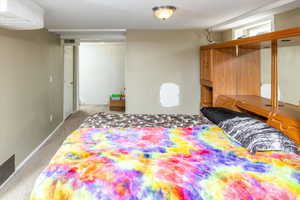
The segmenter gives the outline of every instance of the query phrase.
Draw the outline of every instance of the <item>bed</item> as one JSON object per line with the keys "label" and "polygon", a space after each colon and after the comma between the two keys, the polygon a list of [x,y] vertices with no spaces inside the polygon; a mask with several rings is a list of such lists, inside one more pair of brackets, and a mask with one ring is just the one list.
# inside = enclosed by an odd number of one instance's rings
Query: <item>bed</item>
{"label": "bed", "polygon": [[80,128],[110,128],[114,127],[123,128],[128,128],[132,127],[134,128],[151,127],[174,128],[188,128],[203,124],[212,124],[212,122],[208,120],[205,116],[201,114],[197,115],[177,114],[126,114],[122,113],[118,114],[107,113],[101,112],[102,113],[97,113],[86,118],[82,124],[81,124]]}
{"label": "bed", "polygon": [[75,131],[67,138],[50,163],[37,180],[31,196],[31,200],[115,200],[158,200],[162,199],[175,200],[185,199],[190,200],[214,200],[257,199],[269,200],[273,199],[296,200],[300,199],[300,155],[271,152],[259,153],[252,155],[244,148],[228,139],[221,128],[210,123],[203,123],[206,119],[189,128],[161,127],[162,123],[157,127],[133,127],[130,123],[126,123],[117,128],[109,127],[113,124],[102,123],[96,124],[96,118],[102,115],[100,122],[105,114],[101,113],[90,117]]}

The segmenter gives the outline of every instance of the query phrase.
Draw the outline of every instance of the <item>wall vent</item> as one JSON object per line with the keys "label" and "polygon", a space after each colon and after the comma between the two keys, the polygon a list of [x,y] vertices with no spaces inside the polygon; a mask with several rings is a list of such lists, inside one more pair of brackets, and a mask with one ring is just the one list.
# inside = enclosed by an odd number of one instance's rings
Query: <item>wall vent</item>
{"label": "wall vent", "polygon": [[30,0],[0,0],[0,27],[16,30],[27,30],[42,29],[44,26],[44,10],[38,5],[32,1]]}
{"label": "wall vent", "polygon": [[0,187],[15,171],[15,155],[14,155],[11,157],[6,161],[2,164],[0,166]]}
{"label": "wall vent", "polygon": [[75,44],[75,40],[73,39],[65,39],[64,42],[65,44],[72,45],[70,44]]}

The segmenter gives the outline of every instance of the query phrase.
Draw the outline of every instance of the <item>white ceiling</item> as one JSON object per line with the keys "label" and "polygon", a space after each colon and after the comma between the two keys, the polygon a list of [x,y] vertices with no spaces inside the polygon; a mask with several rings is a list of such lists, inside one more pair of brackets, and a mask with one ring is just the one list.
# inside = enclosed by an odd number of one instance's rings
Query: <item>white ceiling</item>
{"label": "white ceiling", "polygon": [[243,14],[239,16],[223,22],[219,24],[216,24],[211,27],[212,30],[216,31],[220,30],[224,30],[237,27],[251,23],[260,21],[273,18],[273,16],[279,13],[280,13],[300,7],[300,0],[279,0],[275,2],[270,4],[268,4],[250,11]]}
{"label": "white ceiling", "polygon": [[[279,0],[33,0],[46,10],[46,14],[45,18],[46,22],[46,28],[51,29],[194,29],[207,28],[214,25],[219,24],[231,19],[242,15],[257,8],[275,3]],[[153,17],[152,7],[162,5],[175,5],[178,9],[172,18],[164,22],[158,20]]]}

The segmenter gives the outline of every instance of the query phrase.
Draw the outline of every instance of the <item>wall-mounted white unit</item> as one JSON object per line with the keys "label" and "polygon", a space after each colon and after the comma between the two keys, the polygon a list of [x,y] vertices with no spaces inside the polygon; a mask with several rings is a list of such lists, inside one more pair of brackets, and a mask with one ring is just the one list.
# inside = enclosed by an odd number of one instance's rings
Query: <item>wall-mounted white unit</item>
{"label": "wall-mounted white unit", "polygon": [[0,0],[0,27],[16,30],[25,30],[42,29],[44,26],[44,10],[38,5],[34,2],[30,0]]}

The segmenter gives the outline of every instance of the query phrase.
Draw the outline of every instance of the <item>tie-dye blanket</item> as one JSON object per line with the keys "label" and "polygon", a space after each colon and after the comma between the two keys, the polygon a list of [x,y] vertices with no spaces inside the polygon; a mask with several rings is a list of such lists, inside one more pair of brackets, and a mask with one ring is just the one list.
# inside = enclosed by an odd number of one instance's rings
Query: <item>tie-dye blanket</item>
{"label": "tie-dye blanket", "polygon": [[182,128],[168,129],[164,128],[94,129],[79,129],[69,136],[54,157],[49,165],[42,173],[36,183],[30,200],[162,200],[221,200],[225,199],[230,200],[300,200],[300,156],[296,155],[270,152],[251,155],[243,148],[232,142],[226,137],[221,129],[213,125],[204,125],[194,128]]}

